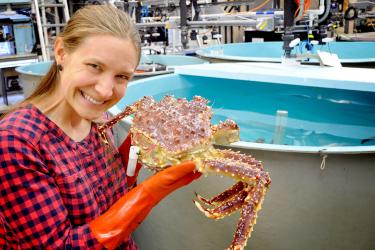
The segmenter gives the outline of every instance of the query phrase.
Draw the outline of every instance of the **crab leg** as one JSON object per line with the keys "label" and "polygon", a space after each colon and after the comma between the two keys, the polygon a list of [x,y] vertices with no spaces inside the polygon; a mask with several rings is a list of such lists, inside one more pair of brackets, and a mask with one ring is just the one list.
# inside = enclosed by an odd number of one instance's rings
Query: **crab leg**
{"label": "crab leg", "polygon": [[98,128],[98,132],[101,133],[105,130],[112,127],[114,125],[119,121],[125,117],[126,117],[134,113],[137,109],[136,105],[138,102],[134,104],[129,106],[126,106],[124,110],[109,120],[103,124]]}
{"label": "crab leg", "polygon": [[145,96],[142,98],[130,105],[126,106],[124,110],[100,126],[99,125],[98,131],[101,135],[106,129],[110,128],[122,119],[136,112],[140,106],[149,106],[153,104],[155,102],[154,99],[148,96]]}
{"label": "crab leg", "polygon": [[250,237],[253,230],[253,226],[256,224],[257,212],[261,209],[261,205],[263,201],[266,189],[266,187],[261,183],[257,183],[248,194],[244,201],[241,214],[234,237],[231,245],[229,249],[232,250],[238,250],[242,249],[246,246],[247,240]]}
{"label": "crab leg", "polygon": [[150,99],[149,97],[143,97],[143,98],[137,101],[131,105],[125,107],[125,109],[121,112],[107,121],[103,124],[98,127],[98,132],[102,139],[107,145],[108,143],[107,137],[105,131],[110,128],[111,128],[118,122],[125,117],[135,113],[140,105],[143,103],[147,103]]}
{"label": "crab leg", "polygon": [[230,150],[218,150],[222,153],[223,153],[224,158],[228,159],[232,159],[236,161],[240,161],[240,162],[249,164],[252,168],[257,168],[255,169],[263,170],[263,166],[261,162],[257,160],[250,155],[242,154],[244,153],[237,152]]}
{"label": "crab leg", "polygon": [[215,160],[205,160],[204,163],[205,168],[214,172],[220,173],[224,175],[227,175],[233,178],[236,178],[248,183],[255,183],[259,181],[263,183],[264,185],[268,186],[271,181],[268,173],[260,170],[256,168],[254,168],[248,164],[239,161],[235,162],[233,160],[223,159],[218,160],[214,159]]}
{"label": "crab leg", "polygon": [[245,185],[246,186],[248,185],[241,181],[239,182],[238,182],[231,187],[225,191],[214,197],[210,199],[209,200],[203,197],[196,193],[195,194],[199,201],[208,205],[215,205],[219,203],[222,203],[230,199],[235,195],[244,189]]}
{"label": "crab leg", "polygon": [[233,196],[233,198],[227,201],[219,206],[212,209],[209,209],[202,206],[199,202],[195,201],[194,202],[198,209],[203,213],[209,218],[214,219],[220,219],[231,214],[242,207],[246,198],[249,192],[245,189]]}
{"label": "crab leg", "polygon": [[98,132],[103,142],[107,145],[109,144],[107,137],[106,132],[107,129],[112,127],[113,126],[122,119],[136,112],[138,106],[142,100],[140,100],[133,104],[125,107],[125,109],[121,112],[103,124],[98,127]]}

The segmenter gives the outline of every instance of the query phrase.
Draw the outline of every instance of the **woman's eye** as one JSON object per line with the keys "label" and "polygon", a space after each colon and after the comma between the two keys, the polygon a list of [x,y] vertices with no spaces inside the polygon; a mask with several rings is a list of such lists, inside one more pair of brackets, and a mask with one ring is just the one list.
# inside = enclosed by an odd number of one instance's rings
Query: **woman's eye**
{"label": "woman's eye", "polygon": [[118,78],[122,81],[129,81],[130,80],[130,76],[126,75],[118,75],[117,78]]}
{"label": "woman's eye", "polygon": [[100,69],[99,65],[90,63],[88,65],[92,68],[96,70],[99,70]]}

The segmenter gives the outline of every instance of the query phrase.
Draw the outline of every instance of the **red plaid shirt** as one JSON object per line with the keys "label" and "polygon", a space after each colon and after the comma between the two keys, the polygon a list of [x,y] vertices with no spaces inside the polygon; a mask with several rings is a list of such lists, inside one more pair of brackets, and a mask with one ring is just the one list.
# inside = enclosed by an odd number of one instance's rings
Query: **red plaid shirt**
{"label": "red plaid shirt", "polygon": [[[0,121],[0,245],[0,249],[27,249],[31,248],[56,249],[100,249],[104,247],[95,239],[87,224],[104,212],[116,201],[127,192],[126,177],[125,169],[117,149],[104,147],[98,135],[96,125],[92,126],[89,136],[80,142],[75,142],[34,106],[30,105],[10,114]],[[132,239],[125,239],[121,249],[137,249]]]}

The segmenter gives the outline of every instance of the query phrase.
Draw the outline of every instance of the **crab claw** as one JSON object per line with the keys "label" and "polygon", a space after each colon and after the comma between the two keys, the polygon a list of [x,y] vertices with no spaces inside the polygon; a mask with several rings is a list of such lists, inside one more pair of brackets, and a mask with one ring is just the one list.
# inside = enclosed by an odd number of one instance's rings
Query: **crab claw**
{"label": "crab claw", "polygon": [[203,203],[207,205],[213,205],[212,200],[209,200],[203,197],[196,192],[194,192],[195,195],[198,200]]}
{"label": "crab claw", "polygon": [[224,202],[213,208],[209,209],[201,205],[198,201],[194,201],[195,204],[200,211],[205,214],[208,218],[215,219],[220,219],[231,214],[242,207],[244,201],[248,194],[248,190],[244,190],[234,195],[231,199],[227,200]]}
{"label": "crab claw", "polygon": [[225,191],[214,197],[210,199],[207,199],[201,196],[195,192],[195,195],[199,201],[208,205],[216,205],[220,203],[222,203],[230,199],[235,195],[244,189],[244,188],[248,185],[241,181],[236,183],[233,186],[229,188]]}

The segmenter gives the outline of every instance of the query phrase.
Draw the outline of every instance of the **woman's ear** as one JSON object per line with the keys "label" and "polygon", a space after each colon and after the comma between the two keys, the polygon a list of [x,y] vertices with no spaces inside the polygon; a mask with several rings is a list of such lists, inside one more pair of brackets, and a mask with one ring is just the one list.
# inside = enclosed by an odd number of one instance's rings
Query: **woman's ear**
{"label": "woman's ear", "polygon": [[64,49],[64,45],[63,41],[61,37],[58,37],[55,41],[54,49],[54,53],[56,62],[58,65],[62,65],[63,63],[64,58],[66,53]]}

